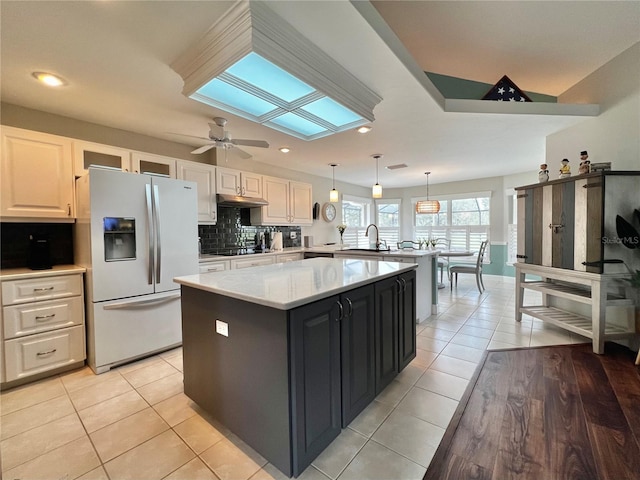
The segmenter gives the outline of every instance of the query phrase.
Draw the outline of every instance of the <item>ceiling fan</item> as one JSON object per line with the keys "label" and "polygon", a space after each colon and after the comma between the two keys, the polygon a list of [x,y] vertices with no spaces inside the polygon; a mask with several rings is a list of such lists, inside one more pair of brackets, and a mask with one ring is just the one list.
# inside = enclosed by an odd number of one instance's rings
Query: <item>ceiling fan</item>
{"label": "ceiling fan", "polygon": [[213,123],[209,123],[210,129],[209,134],[209,138],[201,137],[194,137],[204,139],[212,142],[196,149],[191,152],[193,154],[201,154],[213,148],[223,148],[225,151],[234,148],[242,158],[251,158],[250,154],[237,147],[240,146],[246,146],[264,148],[269,148],[268,142],[261,140],[237,139],[232,139],[230,132],[223,130],[228,120],[222,117],[213,117]]}

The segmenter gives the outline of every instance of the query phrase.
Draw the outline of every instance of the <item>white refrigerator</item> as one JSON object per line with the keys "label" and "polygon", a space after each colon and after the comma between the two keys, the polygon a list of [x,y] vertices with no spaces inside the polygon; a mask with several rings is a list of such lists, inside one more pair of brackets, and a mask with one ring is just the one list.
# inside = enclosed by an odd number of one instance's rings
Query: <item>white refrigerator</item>
{"label": "white refrigerator", "polygon": [[196,184],[192,182],[95,168],[90,168],[88,174],[76,180],[78,211],[74,240],[75,262],[86,268],[87,330],[87,356],[89,364],[95,373],[102,373],[117,365],[180,345],[181,329],[180,286],[173,282],[173,277],[198,273],[197,230],[197,197]]}

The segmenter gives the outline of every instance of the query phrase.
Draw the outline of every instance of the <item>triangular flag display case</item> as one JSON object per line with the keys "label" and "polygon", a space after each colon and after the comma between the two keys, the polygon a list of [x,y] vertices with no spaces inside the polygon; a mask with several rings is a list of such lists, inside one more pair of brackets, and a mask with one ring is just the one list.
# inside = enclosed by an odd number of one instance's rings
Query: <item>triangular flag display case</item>
{"label": "triangular flag display case", "polygon": [[527,102],[533,102],[508,76],[504,75],[485,95],[482,100],[504,101]]}

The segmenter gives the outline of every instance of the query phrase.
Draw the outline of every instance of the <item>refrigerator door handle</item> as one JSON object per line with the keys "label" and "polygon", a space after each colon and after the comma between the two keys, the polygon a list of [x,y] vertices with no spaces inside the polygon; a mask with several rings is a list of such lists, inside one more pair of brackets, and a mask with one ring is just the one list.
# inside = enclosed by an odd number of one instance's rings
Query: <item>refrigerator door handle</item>
{"label": "refrigerator door handle", "polygon": [[160,304],[169,302],[178,299],[180,299],[181,295],[180,293],[176,293],[176,294],[157,299],[137,300],[110,304],[103,307],[104,310],[109,310],[131,308],[143,308],[148,306]]}
{"label": "refrigerator door handle", "polygon": [[151,188],[151,184],[146,184],[145,187],[146,199],[147,213],[148,235],[148,283],[149,285],[153,284],[154,256],[153,257],[154,249],[153,226],[152,211]]}
{"label": "refrigerator door handle", "polygon": [[155,218],[156,244],[156,282],[158,285],[161,281],[161,258],[162,254],[161,241],[160,227],[159,200],[159,190],[157,185],[153,185],[153,190],[154,208]]}

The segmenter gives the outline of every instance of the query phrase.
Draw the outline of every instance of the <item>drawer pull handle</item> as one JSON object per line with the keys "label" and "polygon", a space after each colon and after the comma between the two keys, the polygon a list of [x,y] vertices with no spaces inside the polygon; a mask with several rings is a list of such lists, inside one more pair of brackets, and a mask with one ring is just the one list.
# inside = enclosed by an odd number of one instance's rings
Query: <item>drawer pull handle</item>
{"label": "drawer pull handle", "polygon": [[36,316],[35,319],[37,321],[42,321],[50,319],[56,316],[56,314],[52,314],[48,315]]}
{"label": "drawer pull handle", "polygon": [[55,348],[49,351],[43,352],[39,352],[35,355],[39,356],[43,356],[52,354],[56,352],[58,350]]}
{"label": "drawer pull handle", "polygon": [[47,291],[53,290],[55,288],[52,286],[48,287],[36,288],[33,289],[34,292]]}

